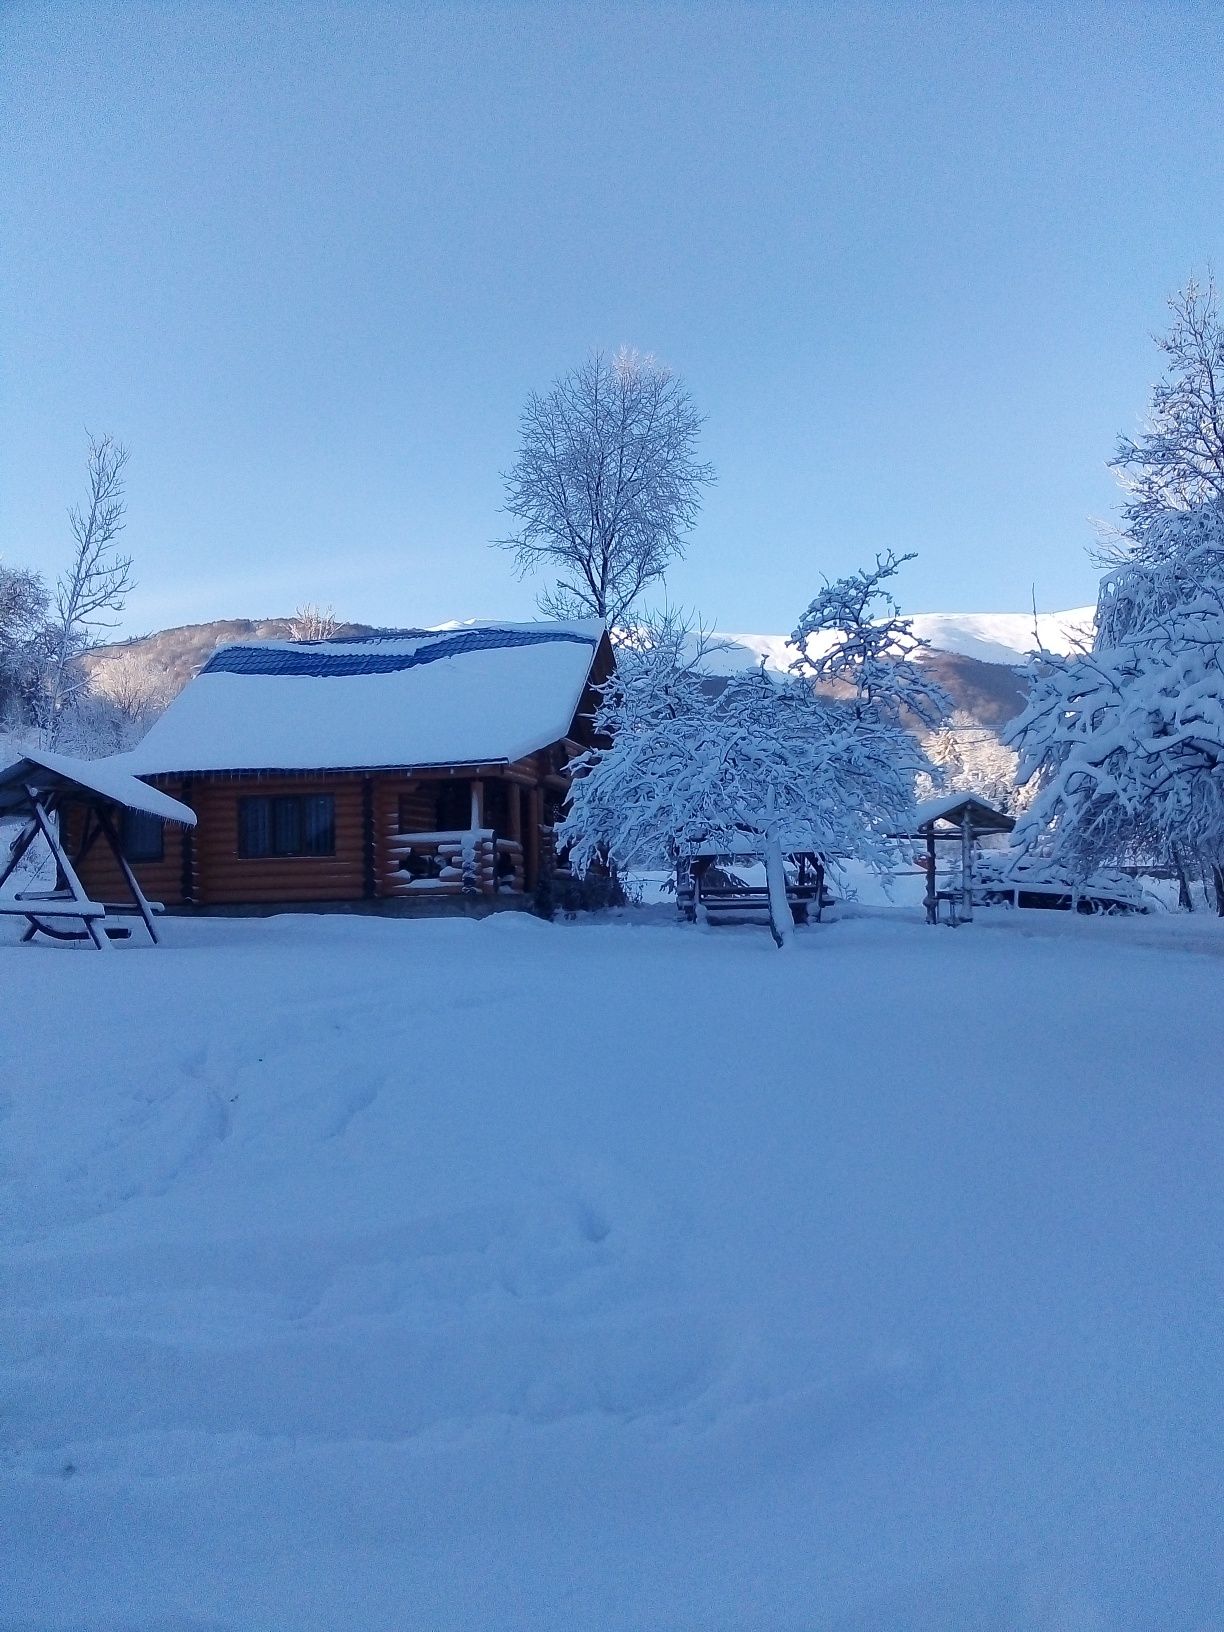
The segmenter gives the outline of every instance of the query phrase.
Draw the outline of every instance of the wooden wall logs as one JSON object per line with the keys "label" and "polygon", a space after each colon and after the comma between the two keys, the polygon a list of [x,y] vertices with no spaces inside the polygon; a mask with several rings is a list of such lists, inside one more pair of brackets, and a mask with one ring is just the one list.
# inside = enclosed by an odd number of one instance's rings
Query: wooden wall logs
{"label": "wooden wall logs", "polygon": [[[132,863],[137,879],[149,898],[169,905],[272,905],[473,893],[489,896],[530,892],[553,854],[552,829],[544,820],[544,784],[554,799],[558,783],[554,749],[545,749],[507,767],[455,767],[453,774],[393,772],[213,773],[148,779],[156,786],[195,809],[199,822],[189,838],[183,829],[166,826],[161,860]],[[239,801],[244,797],[331,794],[335,813],[335,854],[325,856],[244,857],[239,854]],[[485,805],[484,791],[471,785],[503,779],[509,832],[480,829],[474,842],[461,832],[440,833],[437,826],[439,788],[465,782],[479,808]],[[79,869],[84,886],[103,901],[124,896],[122,876],[108,848],[95,843]],[[64,822],[70,856],[79,840],[83,807],[64,805]],[[402,866],[414,852],[425,865]]]}
{"label": "wooden wall logs", "polygon": [[[222,904],[361,900],[364,892],[362,788],[360,778],[320,776],[317,780],[268,776],[252,780],[197,782],[194,792],[198,821],[195,838],[198,901],[201,905]],[[328,794],[334,798],[335,850],[334,855],[244,857],[239,854],[239,802],[243,797]]]}

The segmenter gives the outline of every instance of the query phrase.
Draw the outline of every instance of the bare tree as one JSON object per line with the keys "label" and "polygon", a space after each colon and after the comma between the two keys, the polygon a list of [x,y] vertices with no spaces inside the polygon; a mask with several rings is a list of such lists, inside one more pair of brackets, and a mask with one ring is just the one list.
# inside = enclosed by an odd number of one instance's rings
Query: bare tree
{"label": "bare tree", "polygon": [[290,622],[289,638],[295,642],[310,642],[328,639],[335,635],[340,625],[331,606],[323,607],[316,603],[306,602],[297,607]]}
{"label": "bare tree", "polygon": [[138,647],[127,647],[98,663],[92,674],[90,691],[111,704],[126,724],[137,730],[146,728],[166,709],[177,690],[173,677],[145,651]]}
{"label": "bare tree", "polygon": [[684,540],[699,514],[702,488],[714,480],[712,467],[696,460],[696,444],[702,421],[680,379],[650,356],[623,349],[612,358],[599,352],[555,382],[544,396],[532,394],[522,414],[520,447],[512,468],[505,474],[506,512],[520,524],[517,531],[497,543],[513,552],[520,575],[547,565],[558,572],[556,584],[539,597],[540,609],[556,617],[593,616],[618,626],[646,586],[661,579],[670,561],[683,554]]}
{"label": "bare tree", "polygon": [[88,492],[84,506],[70,508],[69,516],[75,547],[69,566],[57,582],[54,619],[49,630],[50,655],[43,701],[42,735],[47,745],[54,745],[61,728],[64,709],[76,692],[88,687],[88,677],[81,674],[74,660],[99,640],[99,631],[113,627],[115,620],[105,615],[121,612],[134,583],[131,559],[118,551],[118,539],[124,528],[126,510],[124,474],[129,452],[111,436],[89,437]]}

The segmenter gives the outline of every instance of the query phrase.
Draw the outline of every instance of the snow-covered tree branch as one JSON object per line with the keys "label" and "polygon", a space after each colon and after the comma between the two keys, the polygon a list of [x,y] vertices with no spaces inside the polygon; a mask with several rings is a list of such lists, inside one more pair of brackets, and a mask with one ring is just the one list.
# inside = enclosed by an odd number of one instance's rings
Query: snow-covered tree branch
{"label": "snow-covered tree branch", "polygon": [[1033,680],[1028,707],[1007,735],[1020,752],[1019,779],[1039,779],[1038,794],[1018,833],[1031,840],[1045,834],[1057,854],[1086,868],[1136,850],[1166,861],[1188,850],[1218,872],[1224,861],[1224,574],[1213,555],[1201,560],[1191,555],[1178,561],[1122,568],[1104,581],[1097,644],[1091,652],[1063,659],[1045,657]]}
{"label": "snow-covered tree branch", "polygon": [[1214,280],[1192,281],[1168,303],[1173,318],[1167,333],[1155,339],[1166,359],[1166,376],[1154,385],[1148,421],[1139,437],[1120,437],[1113,461],[1127,492],[1123,529],[1102,551],[1106,563],[1157,563],[1181,552],[1187,546],[1184,519],[1188,512],[1201,516],[1224,503],[1224,338]]}
{"label": "snow-covered tree branch", "polygon": [[919,660],[930,644],[914,634],[911,620],[901,616],[897,602],[886,585],[914,555],[897,556],[891,552],[877,556],[875,567],[827,584],[805,611],[789,641],[797,654],[790,668],[798,676],[852,690],[858,711],[895,725],[908,713],[929,728],[937,728],[951,711],[951,699]]}

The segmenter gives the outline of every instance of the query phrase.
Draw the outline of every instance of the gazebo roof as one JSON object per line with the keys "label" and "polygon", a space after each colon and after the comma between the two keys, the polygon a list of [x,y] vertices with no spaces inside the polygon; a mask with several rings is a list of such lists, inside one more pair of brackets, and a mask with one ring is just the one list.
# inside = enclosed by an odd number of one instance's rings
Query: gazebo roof
{"label": "gazebo roof", "polygon": [[915,810],[915,833],[922,837],[939,832],[941,824],[947,829],[961,829],[967,820],[974,833],[1009,833],[1015,828],[1015,820],[1001,809],[975,794],[961,792],[923,803]]}

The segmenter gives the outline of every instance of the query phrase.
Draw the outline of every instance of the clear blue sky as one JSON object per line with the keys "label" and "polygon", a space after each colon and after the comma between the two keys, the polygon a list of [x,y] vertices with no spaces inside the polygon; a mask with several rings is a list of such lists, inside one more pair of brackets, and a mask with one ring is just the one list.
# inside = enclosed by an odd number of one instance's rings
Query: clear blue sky
{"label": "clear blue sky", "polygon": [[80,489],[85,426],[118,434],[132,449],[128,543],[141,581],[125,622],[129,631],[220,615],[275,615],[308,598],[374,622],[530,614],[534,593],[491,548],[521,400],[596,346],[639,345],[678,368],[708,419],[703,448],[720,475],[670,593],[732,629],[787,630],[819,583],[888,547],[919,552],[901,591],[910,610],[1014,610],[1079,604],[1093,595],[1090,522],[1117,502],[1105,458],[1144,413],[1165,297],[1193,270],[1224,262],[1224,7],[1184,6],[897,5],[273,6],[6,6],[2,9],[0,552],[53,573],[65,551],[65,508]]}

